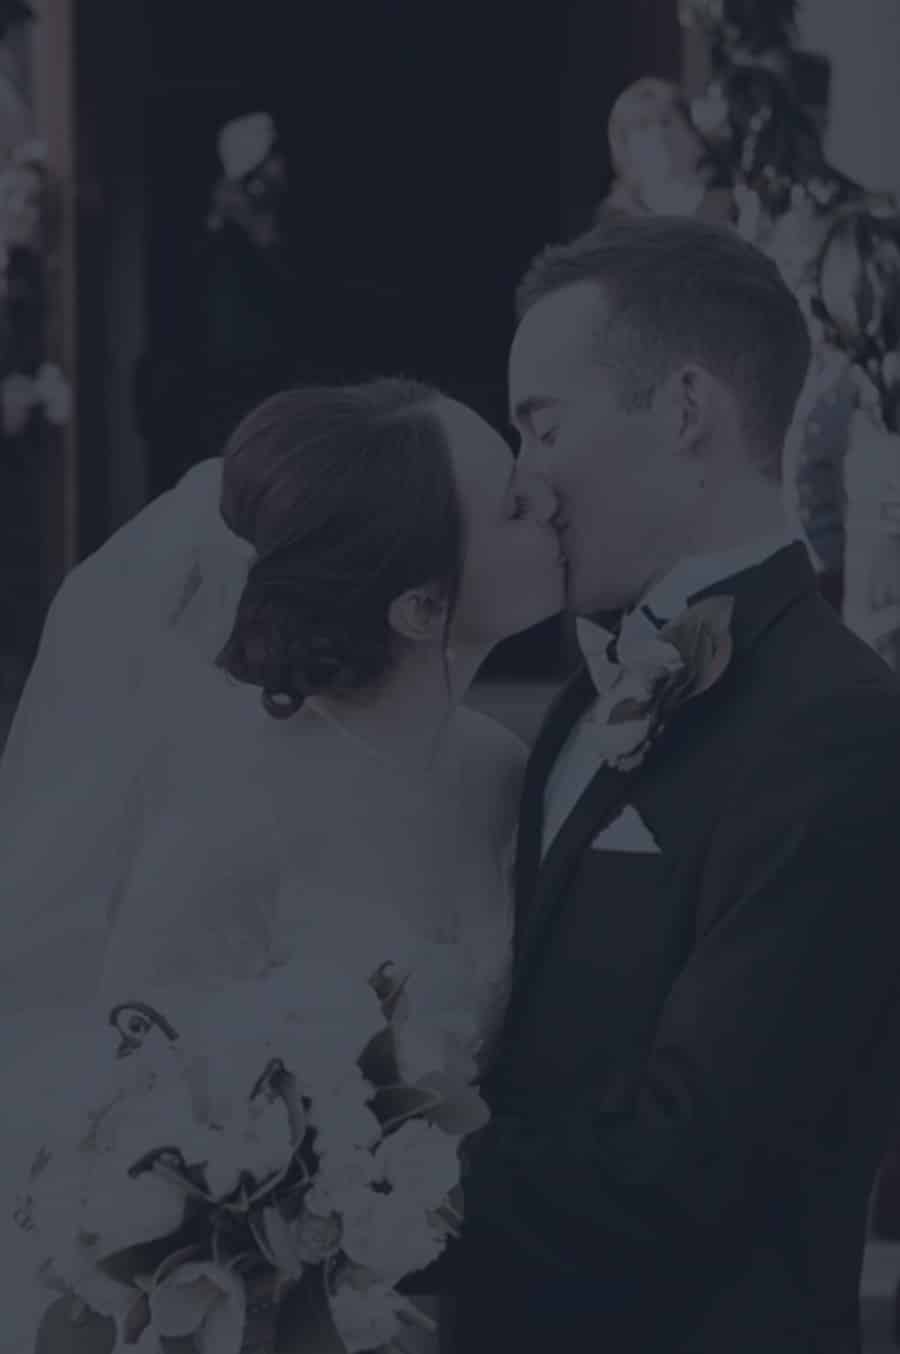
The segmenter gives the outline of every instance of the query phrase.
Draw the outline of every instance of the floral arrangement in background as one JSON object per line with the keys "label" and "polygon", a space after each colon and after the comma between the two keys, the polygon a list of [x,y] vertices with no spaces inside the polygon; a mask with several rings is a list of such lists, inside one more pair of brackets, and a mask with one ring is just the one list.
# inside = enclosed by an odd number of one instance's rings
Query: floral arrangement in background
{"label": "floral arrangement in background", "polygon": [[170,1340],[193,1339],[193,1348],[213,1354],[336,1354],[389,1349],[404,1327],[432,1328],[428,1318],[397,1289],[402,1278],[434,1262],[458,1228],[459,1139],[484,1125],[488,1112],[469,1082],[475,1067],[446,1055],[453,1036],[417,1019],[407,991],[411,974],[385,963],[365,982],[349,969],[309,961],[308,955],[220,993],[168,992],[156,1005],[121,1003],[108,1016],[119,1046],[91,1030],[59,1047],[59,1072],[43,1144],[23,1143],[19,1160],[31,1160],[16,1218],[45,1288],[64,1294],[46,1310],[36,1344],[23,1328],[20,1349],[55,1354],[72,1338],[72,1320],[79,1323],[79,1348],[109,1349],[114,1328],[116,1351],[163,1354]]}
{"label": "floral arrangement in background", "polygon": [[214,233],[221,231],[229,224],[240,229],[256,247],[265,250],[281,244],[280,213],[287,185],[286,162],[278,143],[277,131],[272,116],[265,112],[255,112],[234,119],[223,126],[217,139],[217,150],[223,173],[213,188],[213,201],[207,224],[209,230]]}
{"label": "floral arrangement in background", "polygon": [[700,28],[710,37],[714,67],[719,67],[742,61],[750,61],[782,68],[782,58],[794,38],[798,5],[796,0],[679,0],[679,19],[684,28]]}
{"label": "floral arrangement in background", "polygon": [[848,625],[869,642],[896,670],[900,669],[900,204],[892,194],[869,191],[834,168],[825,155],[821,128],[800,95],[794,77],[795,0],[681,0],[682,25],[704,32],[711,60],[710,84],[691,104],[692,121],[724,169],[732,189],[736,230],[772,258],[805,313],[813,343],[813,362],[787,447],[796,512]]}
{"label": "floral arrangement in background", "polygon": [[[5,61],[0,70],[0,292],[0,433],[6,447],[27,442],[27,435],[40,421],[62,427],[71,417],[72,396],[61,369],[47,357],[47,306],[46,263],[55,246],[52,184],[47,169],[46,147],[31,135],[31,116],[13,75],[13,61]],[[7,39],[10,28],[33,19],[31,8],[21,0],[0,0],[0,45]]]}

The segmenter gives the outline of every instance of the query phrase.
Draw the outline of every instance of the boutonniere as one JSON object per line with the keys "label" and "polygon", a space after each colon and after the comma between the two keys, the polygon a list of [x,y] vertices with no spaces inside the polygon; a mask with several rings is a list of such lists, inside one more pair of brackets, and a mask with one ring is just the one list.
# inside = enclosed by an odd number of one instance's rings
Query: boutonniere
{"label": "boutonniere", "polygon": [[712,596],[694,604],[674,620],[657,631],[647,628],[634,634],[623,633],[618,645],[618,662],[613,662],[602,653],[586,651],[587,662],[601,694],[587,720],[596,727],[598,743],[603,745],[601,763],[626,772],[640,765],[676,710],[690,700],[711,689],[726,671],[733,653],[731,626],[734,602],[730,596]]}

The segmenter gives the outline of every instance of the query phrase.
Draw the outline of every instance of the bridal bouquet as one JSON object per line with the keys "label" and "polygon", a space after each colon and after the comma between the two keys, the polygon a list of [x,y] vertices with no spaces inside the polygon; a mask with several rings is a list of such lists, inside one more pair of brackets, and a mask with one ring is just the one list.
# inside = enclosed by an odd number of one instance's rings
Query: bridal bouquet
{"label": "bridal bouquet", "polygon": [[[458,1141],[488,1117],[463,1059],[448,1059],[427,1025],[419,1031],[407,991],[409,975],[386,963],[365,982],[307,960],[273,969],[266,978],[201,995],[171,992],[155,1004],[132,1002],[111,1010],[108,1042],[99,1027],[92,1048],[60,1048],[78,1104],[62,1105],[23,1184],[17,1216],[45,1288],[60,1295],[48,1308],[37,1337],[37,1354],[74,1349],[83,1349],[150,1354],[187,1349],[212,1354],[342,1354],[346,1351],[399,1349],[398,1332],[428,1320],[397,1291],[400,1280],[436,1260],[461,1219],[454,1204],[459,1176]],[[399,1051],[404,1042],[416,1050],[413,1075]]]}

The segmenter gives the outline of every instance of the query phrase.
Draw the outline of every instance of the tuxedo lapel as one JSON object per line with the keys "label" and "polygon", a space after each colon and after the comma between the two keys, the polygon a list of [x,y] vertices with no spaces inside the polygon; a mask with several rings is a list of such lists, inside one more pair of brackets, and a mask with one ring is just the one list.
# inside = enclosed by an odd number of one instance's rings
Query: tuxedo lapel
{"label": "tuxedo lapel", "polygon": [[735,655],[739,658],[754,648],[768,630],[788,608],[801,600],[815,595],[818,591],[816,578],[807,549],[802,543],[797,542],[784,548],[763,563],[736,575],[713,584],[690,597],[689,605],[708,597],[725,594],[734,597],[734,611],[732,627]]}

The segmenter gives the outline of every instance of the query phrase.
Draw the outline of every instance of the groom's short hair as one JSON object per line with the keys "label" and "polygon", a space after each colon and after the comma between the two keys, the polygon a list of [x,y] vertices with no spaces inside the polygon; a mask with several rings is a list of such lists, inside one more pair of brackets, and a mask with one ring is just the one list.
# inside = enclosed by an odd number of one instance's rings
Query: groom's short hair
{"label": "groom's short hair", "polygon": [[535,259],[519,287],[515,301],[519,320],[543,298],[577,283],[598,283],[608,304],[598,309],[597,352],[602,365],[616,368],[624,404],[634,408],[645,405],[660,382],[683,361],[696,361],[729,387],[738,401],[743,429],[759,468],[771,479],[781,478],[783,445],[809,368],[811,345],[808,327],[798,304],[772,261],[729,229],[678,217],[627,215],[608,210],[592,229],[570,243],[548,247]]}

